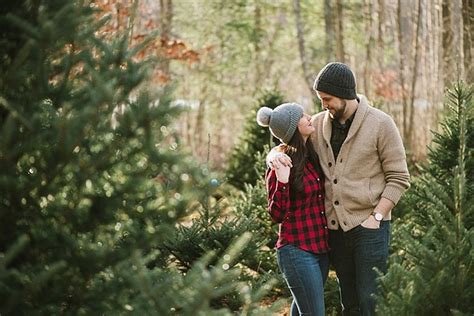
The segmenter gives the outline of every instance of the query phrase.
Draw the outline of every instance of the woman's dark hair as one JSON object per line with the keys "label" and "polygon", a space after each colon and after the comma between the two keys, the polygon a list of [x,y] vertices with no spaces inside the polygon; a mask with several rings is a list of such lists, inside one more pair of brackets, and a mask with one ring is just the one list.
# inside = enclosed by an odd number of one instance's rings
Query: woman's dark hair
{"label": "woman's dark hair", "polygon": [[304,171],[304,169],[308,159],[318,173],[321,178],[324,178],[323,173],[319,163],[319,158],[314,148],[312,142],[308,139],[305,144],[305,141],[297,128],[295,132],[288,144],[283,144],[279,149],[291,158],[293,166],[290,175],[289,181],[291,184],[290,189],[292,195],[303,192],[304,188],[302,179]]}

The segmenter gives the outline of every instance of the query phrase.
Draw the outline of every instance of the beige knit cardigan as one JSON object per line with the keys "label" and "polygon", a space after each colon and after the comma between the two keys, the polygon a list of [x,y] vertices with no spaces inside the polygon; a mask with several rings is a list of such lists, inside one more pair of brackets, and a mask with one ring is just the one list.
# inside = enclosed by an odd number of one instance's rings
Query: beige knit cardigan
{"label": "beige knit cardigan", "polygon": [[[409,187],[409,174],[407,166],[405,150],[398,130],[392,118],[385,113],[369,105],[367,99],[363,96],[359,96],[360,100],[356,113],[348,134],[335,161],[330,142],[332,129],[331,119],[328,111],[316,114],[311,120],[316,129],[311,138],[320,159],[321,166],[325,174],[325,191],[326,195],[325,204],[329,229],[336,229],[340,226],[344,231],[348,231],[361,223],[371,215],[382,196],[397,204],[404,191]],[[391,219],[391,211],[384,219]]]}

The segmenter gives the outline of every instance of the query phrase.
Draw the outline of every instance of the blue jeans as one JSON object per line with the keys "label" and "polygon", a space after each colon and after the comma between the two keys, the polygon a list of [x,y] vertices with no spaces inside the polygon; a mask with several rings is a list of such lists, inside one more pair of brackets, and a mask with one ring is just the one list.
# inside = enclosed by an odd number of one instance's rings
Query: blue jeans
{"label": "blue jeans", "polygon": [[390,221],[382,221],[379,229],[371,229],[365,228],[360,225],[346,232],[341,229],[337,230],[330,230],[330,236],[329,241],[331,249],[330,254],[330,259],[335,268],[339,284],[341,297],[341,302],[343,309],[343,315],[365,315],[363,316],[375,315],[375,301],[372,294],[376,293],[377,287],[376,279],[378,275],[374,270],[375,267],[382,272],[386,273],[390,233]]}
{"label": "blue jeans", "polygon": [[327,254],[316,254],[302,250],[293,245],[289,244],[278,249],[277,254],[278,264],[282,272],[293,297],[290,316],[301,315],[309,315],[324,316],[325,312],[324,299],[324,284],[327,278],[329,267],[329,259]]}

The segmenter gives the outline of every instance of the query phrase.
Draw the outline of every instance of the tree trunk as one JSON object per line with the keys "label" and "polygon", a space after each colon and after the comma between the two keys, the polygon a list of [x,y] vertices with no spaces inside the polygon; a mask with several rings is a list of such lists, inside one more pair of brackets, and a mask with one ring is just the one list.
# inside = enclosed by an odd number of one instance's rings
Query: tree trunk
{"label": "tree trunk", "polygon": [[408,103],[406,90],[405,77],[405,63],[404,48],[402,24],[402,7],[401,0],[397,0],[397,13],[396,17],[397,25],[398,50],[399,56],[399,71],[401,91],[402,98],[403,116],[403,137],[407,145],[409,137],[408,130]]}
{"label": "tree trunk", "polygon": [[455,77],[457,79],[465,80],[464,65],[464,59],[463,28],[463,23],[462,0],[452,0],[452,20],[451,18],[453,33],[453,56],[455,61],[455,68],[457,73]]}
{"label": "tree trunk", "polygon": [[342,0],[336,0],[336,15],[335,13],[336,19],[335,18],[336,24],[336,56],[338,61],[344,63],[345,61],[344,39],[343,19],[343,9]]}
{"label": "tree trunk", "polygon": [[385,47],[384,39],[385,31],[385,0],[378,0],[378,25],[377,48],[377,55],[378,67],[379,67],[381,71],[384,67],[384,59],[385,51],[384,53]]}
{"label": "tree trunk", "polygon": [[[436,0],[438,1],[436,6],[434,6],[435,10],[436,36],[434,37],[435,41],[436,53],[435,52],[436,59],[436,63],[437,77],[439,84],[436,90],[438,91],[437,96],[438,96],[437,100],[439,101],[442,100],[442,97],[445,84],[444,83],[444,74],[443,51],[444,53],[443,46],[443,9],[442,4],[443,0]],[[438,119],[438,110],[436,116]]]}
{"label": "tree trunk", "polygon": [[325,40],[325,45],[327,56],[327,62],[335,61],[334,60],[335,56],[334,55],[334,42],[335,34],[333,18],[334,14],[332,10],[331,1],[332,0],[324,0],[324,10],[325,32],[326,33]]}
{"label": "tree trunk", "polygon": [[364,84],[364,93],[370,101],[371,97],[371,80],[372,58],[372,48],[375,40],[373,34],[373,25],[375,24],[373,20],[373,9],[372,0],[366,0],[365,8],[366,8],[365,16],[366,24],[366,34],[367,38],[366,43],[366,52],[364,70],[363,80]]}
{"label": "tree trunk", "polygon": [[[269,53],[267,57],[264,61],[263,70],[263,75],[266,79],[270,76],[273,64],[275,61],[275,51],[274,47],[277,40],[278,39],[283,28],[283,23],[276,23],[275,27],[273,31],[270,36],[268,36],[269,40],[268,44],[267,49]],[[283,15],[283,12],[280,12],[281,15]]]}
{"label": "tree trunk", "polygon": [[260,41],[262,29],[261,24],[261,8],[259,2],[259,0],[255,0],[254,7],[254,19],[255,27],[254,29],[255,35],[253,39],[254,44],[255,58],[255,84],[254,95],[260,89],[262,77],[261,58],[261,54]]}
{"label": "tree trunk", "polygon": [[464,0],[462,9],[463,13],[463,24],[464,28],[463,32],[464,56],[465,78],[467,83],[471,83],[474,82],[474,65],[473,61],[474,55],[473,39],[474,29],[474,7],[473,0]]}
{"label": "tree trunk", "polygon": [[196,119],[195,126],[193,130],[195,131],[195,142],[193,145],[193,152],[197,154],[198,157],[203,158],[205,153],[204,150],[207,150],[203,144],[205,144],[204,135],[207,134],[207,129],[205,125],[206,110],[207,96],[207,83],[202,88],[202,97],[199,101],[198,109]]}
{"label": "tree trunk", "polygon": [[444,83],[449,85],[453,81],[454,75],[451,66],[454,62],[453,57],[453,41],[452,16],[451,10],[452,6],[452,0],[442,0],[442,11],[443,41],[442,45],[443,53],[443,73]]}
{"label": "tree trunk", "polygon": [[298,44],[299,53],[305,81],[311,93],[312,91],[312,79],[308,67],[308,63],[305,49],[304,30],[303,24],[301,16],[301,11],[300,0],[294,0],[293,5],[296,21],[296,25]]}
{"label": "tree trunk", "polygon": [[415,119],[416,110],[414,105],[416,93],[416,86],[419,62],[418,61],[419,53],[420,49],[419,40],[421,28],[422,14],[422,0],[418,0],[418,11],[416,16],[417,18],[416,25],[416,29],[414,37],[413,67],[412,70],[412,78],[410,96],[410,115],[408,131],[409,138],[408,138],[410,146],[412,146],[414,140],[413,135],[414,117]]}
{"label": "tree trunk", "polygon": [[[170,38],[172,26],[173,12],[173,7],[172,0],[159,0],[159,16],[158,23],[159,29],[161,33],[161,38],[166,41]],[[165,77],[170,77],[170,61],[168,58],[164,58],[160,63],[160,69]]]}

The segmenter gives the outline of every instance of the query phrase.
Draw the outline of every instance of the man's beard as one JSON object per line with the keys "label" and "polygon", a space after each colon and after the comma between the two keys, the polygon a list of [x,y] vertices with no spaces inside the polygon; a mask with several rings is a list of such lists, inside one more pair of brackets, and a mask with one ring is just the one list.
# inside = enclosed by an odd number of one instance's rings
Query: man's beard
{"label": "man's beard", "polygon": [[335,110],[335,112],[333,115],[330,111],[330,117],[331,115],[332,119],[339,119],[343,116],[346,109],[346,102],[344,99],[342,102],[342,108]]}

